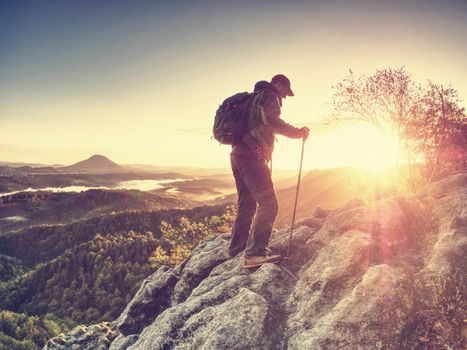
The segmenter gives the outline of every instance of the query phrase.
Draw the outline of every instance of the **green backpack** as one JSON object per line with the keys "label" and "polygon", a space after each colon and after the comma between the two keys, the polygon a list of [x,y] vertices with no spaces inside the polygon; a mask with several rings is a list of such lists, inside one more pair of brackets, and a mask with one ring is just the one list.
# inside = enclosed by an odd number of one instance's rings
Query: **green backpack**
{"label": "green backpack", "polygon": [[255,115],[257,112],[257,103],[262,93],[255,93],[241,92],[243,93],[238,93],[224,100],[217,110],[214,121],[213,132],[213,137],[222,144],[232,145],[241,141],[244,136],[249,132],[251,121],[255,119]]}

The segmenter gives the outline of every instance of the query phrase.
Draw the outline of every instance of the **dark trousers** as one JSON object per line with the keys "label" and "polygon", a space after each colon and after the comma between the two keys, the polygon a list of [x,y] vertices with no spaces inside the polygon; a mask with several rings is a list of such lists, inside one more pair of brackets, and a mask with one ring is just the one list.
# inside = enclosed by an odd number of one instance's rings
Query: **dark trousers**
{"label": "dark trousers", "polygon": [[268,245],[271,234],[274,221],[277,215],[278,207],[276,196],[271,177],[271,173],[265,161],[257,160],[256,158],[243,155],[231,154],[231,165],[236,184],[238,196],[238,213],[233,227],[231,240],[229,250],[231,255],[235,255],[246,248],[245,252],[245,256],[265,255],[265,249]]}

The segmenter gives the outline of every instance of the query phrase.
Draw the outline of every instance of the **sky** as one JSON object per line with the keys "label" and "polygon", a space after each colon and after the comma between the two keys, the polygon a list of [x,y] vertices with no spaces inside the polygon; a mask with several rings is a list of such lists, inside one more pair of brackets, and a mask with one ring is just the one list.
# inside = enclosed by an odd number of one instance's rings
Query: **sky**
{"label": "sky", "polygon": [[[436,1],[359,1],[355,0],[293,1],[0,1],[0,161],[31,162],[49,164],[71,164],[96,154],[102,154],[121,164],[141,163],[165,166],[229,167],[230,146],[221,146],[210,137],[215,111],[223,99],[237,92],[252,90],[256,81],[269,79],[278,72],[290,77],[295,96],[284,101],[281,118],[294,125],[310,127],[311,133],[306,145],[304,167],[309,169],[354,165],[383,164],[390,156],[390,141],[382,139],[376,131],[367,125],[325,126],[322,121],[332,114],[332,88],[348,74],[350,68],[356,74],[372,74],[377,69],[405,66],[415,82],[425,83],[429,80],[456,88],[464,102],[467,96],[467,74],[465,62],[467,51],[467,0]],[[301,150],[300,141],[279,137],[275,147],[274,167],[297,169]]]}

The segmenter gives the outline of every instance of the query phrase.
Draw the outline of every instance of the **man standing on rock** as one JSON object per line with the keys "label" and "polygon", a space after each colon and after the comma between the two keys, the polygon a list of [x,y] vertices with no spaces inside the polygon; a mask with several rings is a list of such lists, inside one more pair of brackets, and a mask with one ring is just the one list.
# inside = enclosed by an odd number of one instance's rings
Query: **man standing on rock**
{"label": "man standing on rock", "polygon": [[268,164],[271,161],[276,132],[290,138],[302,138],[306,140],[309,134],[309,127],[296,128],[280,118],[282,100],[289,96],[294,96],[289,79],[280,73],[272,78],[271,82],[263,81],[257,82],[254,88],[255,95],[251,107],[256,109],[248,121],[248,133],[237,143],[232,146],[232,151],[230,155],[232,171],[235,179],[238,196],[238,212],[233,228],[229,251],[230,256],[234,256],[245,249],[244,268],[254,268],[268,262],[279,262],[282,256],[272,254],[268,246],[273,226],[278,210],[278,205]]}

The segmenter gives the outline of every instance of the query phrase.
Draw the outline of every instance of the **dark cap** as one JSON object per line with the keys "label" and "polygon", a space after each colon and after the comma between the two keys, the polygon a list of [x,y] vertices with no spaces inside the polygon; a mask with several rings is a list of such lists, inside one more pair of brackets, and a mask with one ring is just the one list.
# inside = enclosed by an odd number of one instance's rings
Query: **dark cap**
{"label": "dark cap", "polygon": [[290,80],[284,75],[282,74],[277,74],[272,78],[271,83],[280,83],[287,87],[288,89],[286,93],[287,96],[294,96],[294,94],[291,88]]}

